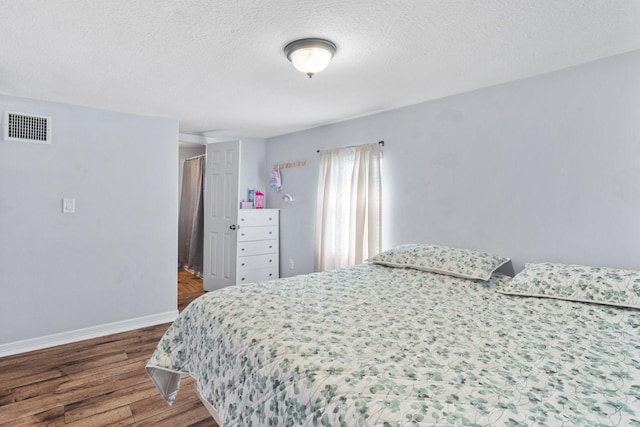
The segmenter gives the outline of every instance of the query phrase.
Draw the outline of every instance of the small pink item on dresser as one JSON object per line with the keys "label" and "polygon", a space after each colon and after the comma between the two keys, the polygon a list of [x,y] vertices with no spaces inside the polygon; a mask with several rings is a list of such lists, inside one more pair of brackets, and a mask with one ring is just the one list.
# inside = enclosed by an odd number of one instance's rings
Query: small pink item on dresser
{"label": "small pink item on dresser", "polygon": [[263,209],[264,207],[264,193],[263,193],[260,191],[256,191],[255,194],[255,208],[258,209]]}

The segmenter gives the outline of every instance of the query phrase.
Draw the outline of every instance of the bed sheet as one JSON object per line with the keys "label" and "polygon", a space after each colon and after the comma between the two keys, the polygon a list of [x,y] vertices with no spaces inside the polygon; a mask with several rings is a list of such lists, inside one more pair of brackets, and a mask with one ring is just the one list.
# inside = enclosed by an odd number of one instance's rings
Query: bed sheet
{"label": "bed sheet", "polygon": [[500,295],[495,290],[511,278],[496,273],[489,282],[462,279],[422,271],[367,264],[341,270],[307,275],[256,284],[240,285],[209,293],[192,302],[166,332],[146,368],[167,401],[172,402],[178,390],[180,374],[194,376],[199,394],[215,408],[224,426],[299,425],[347,426],[460,425],[640,425],[640,311],[628,309],[557,300]]}

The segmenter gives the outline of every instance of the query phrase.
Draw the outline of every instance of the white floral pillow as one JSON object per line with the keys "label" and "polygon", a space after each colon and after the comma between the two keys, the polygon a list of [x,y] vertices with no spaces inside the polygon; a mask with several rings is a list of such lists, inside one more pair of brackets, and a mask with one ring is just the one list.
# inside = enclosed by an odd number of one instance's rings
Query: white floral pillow
{"label": "white floral pillow", "polygon": [[472,250],[451,248],[442,246],[422,244],[407,244],[385,251],[368,260],[377,264],[394,267],[403,267],[438,273],[468,279],[489,280],[494,271],[507,262],[509,258]]}
{"label": "white floral pillow", "polygon": [[525,269],[517,275],[503,287],[499,288],[498,292],[505,294],[552,298],[574,301],[596,303],[625,307],[640,308],[640,271],[548,263],[540,263],[538,264],[526,264]]}

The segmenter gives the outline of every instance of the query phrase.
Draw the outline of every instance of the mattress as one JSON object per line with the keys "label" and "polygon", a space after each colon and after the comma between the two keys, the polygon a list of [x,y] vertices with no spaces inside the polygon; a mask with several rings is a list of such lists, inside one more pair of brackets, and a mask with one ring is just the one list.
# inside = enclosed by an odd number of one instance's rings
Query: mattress
{"label": "mattress", "polygon": [[169,404],[176,398],[181,374],[194,377],[199,395],[214,409],[222,426],[268,425],[379,426],[426,425],[640,425],[640,310],[551,299],[503,295],[495,291],[511,279],[495,273],[489,281],[463,279],[419,270],[365,264],[354,267],[261,283],[234,286],[206,294],[190,304],[166,331],[146,369]]}

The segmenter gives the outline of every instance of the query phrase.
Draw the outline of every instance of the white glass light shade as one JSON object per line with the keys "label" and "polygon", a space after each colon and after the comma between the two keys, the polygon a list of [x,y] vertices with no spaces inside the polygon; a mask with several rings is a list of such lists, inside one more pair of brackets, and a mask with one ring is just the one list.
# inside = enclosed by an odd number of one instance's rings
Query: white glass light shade
{"label": "white glass light shade", "polygon": [[285,47],[284,51],[287,57],[293,64],[295,68],[311,77],[316,73],[325,69],[328,65],[336,50],[335,45],[329,41],[321,39],[305,39],[291,42]]}
{"label": "white glass light shade", "polygon": [[303,48],[295,51],[290,55],[290,59],[296,69],[309,75],[312,75],[325,69],[328,65],[333,55],[327,50],[320,48]]}

